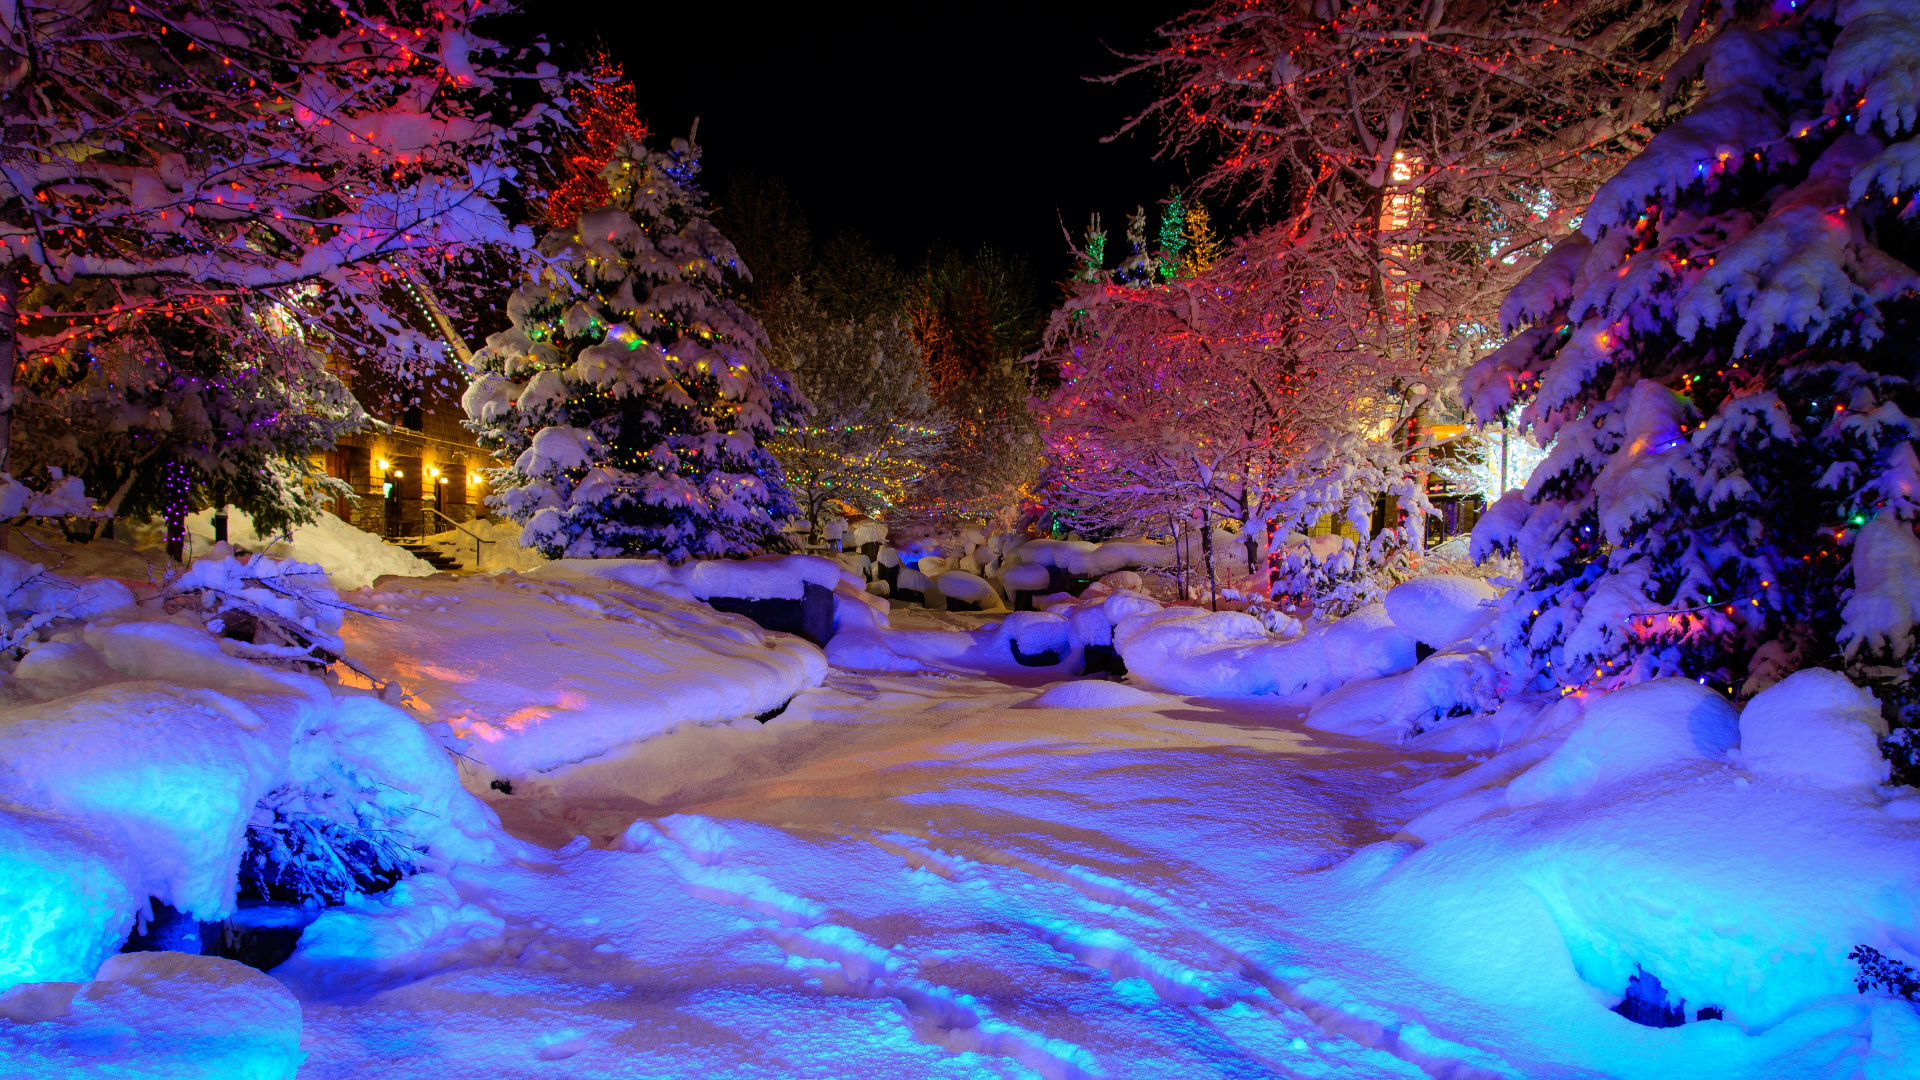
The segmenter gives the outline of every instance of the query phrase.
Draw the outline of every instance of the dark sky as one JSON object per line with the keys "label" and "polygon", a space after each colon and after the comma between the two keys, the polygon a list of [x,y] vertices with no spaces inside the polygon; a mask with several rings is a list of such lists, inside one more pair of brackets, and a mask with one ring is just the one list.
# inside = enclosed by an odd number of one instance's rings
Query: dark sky
{"label": "dark sky", "polygon": [[784,179],[809,219],[816,241],[851,228],[909,264],[937,240],[969,250],[984,242],[1026,257],[1041,282],[1059,280],[1069,269],[1060,227],[1062,218],[1078,237],[1091,211],[1101,212],[1113,253],[1122,248],[1126,212],[1164,197],[1170,183],[1187,180],[1184,164],[1153,160],[1152,134],[1100,143],[1146,100],[1151,88],[1144,79],[1117,86],[1083,81],[1122,66],[1107,47],[1134,51],[1150,44],[1154,27],[1189,6],[1181,3],[861,4],[752,6],[706,0],[668,4],[609,5],[568,0],[526,0],[531,14],[567,54],[603,41],[636,84],[642,114],[663,138],[681,135],[698,115],[709,192],[723,192],[728,174],[737,168]]}

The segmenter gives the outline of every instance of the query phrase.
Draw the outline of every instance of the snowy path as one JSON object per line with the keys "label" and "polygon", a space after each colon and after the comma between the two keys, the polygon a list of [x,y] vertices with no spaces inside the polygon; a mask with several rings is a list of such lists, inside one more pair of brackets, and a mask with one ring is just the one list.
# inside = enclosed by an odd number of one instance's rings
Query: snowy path
{"label": "snowy path", "polygon": [[1401,755],[1301,732],[1291,713],[1168,701],[1153,712],[1023,709],[1033,691],[986,680],[834,677],[765,730],[691,729],[641,745],[627,759],[569,773],[566,786],[495,799],[511,831],[556,850],[548,861],[461,884],[464,896],[506,921],[505,934],[438,957],[439,971],[380,975],[352,997],[307,1005],[307,1077],[606,1076],[798,1077],[1029,1076],[1193,1077],[1473,1075],[1445,1056],[1421,1051],[1299,986],[1308,945],[1291,931],[1285,879],[1335,862],[1374,839],[1372,805],[1456,762],[1445,755],[1409,766]]}

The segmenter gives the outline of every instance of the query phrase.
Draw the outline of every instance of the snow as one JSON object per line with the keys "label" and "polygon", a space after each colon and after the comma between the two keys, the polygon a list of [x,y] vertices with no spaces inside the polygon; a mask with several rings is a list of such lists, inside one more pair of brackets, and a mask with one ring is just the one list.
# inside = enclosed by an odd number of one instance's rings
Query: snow
{"label": "snow", "polygon": [[302,1012],[299,1003],[275,979],[231,960],[172,952],[149,952],[112,956],[90,980],[27,984],[0,995],[0,1058],[8,1075],[96,1080],[292,1080],[306,1055],[301,1049]]}
{"label": "snow", "polygon": [[1004,567],[1001,572],[1001,580],[1009,591],[1023,591],[1036,592],[1046,589],[1051,579],[1047,565],[1037,562],[1031,562]]}
{"label": "snow", "polygon": [[1500,594],[1481,579],[1452,575],[1433,575],[1403,582],[1388,591],[1383,601],[1387,614],[1397,629],[1411,639],[1437,647],[1449,645],[1470,637],[1491,623],[1497,612],[1490,603]]}
{"label": "snow", "polygon": [[1869,789],[1886,782],[1891,765],[1880,752],[1879,741],[1888,731],[1875,696],[1838,673],[1821,669],[1804,669],[1761,692],[1746,704],[1739,717],[1740,748],[1736,759],[1755,775],[1803,782],[1830,789]]}
{"label": "snow", "polygon": [[1870,651],[1885,650],[1895,658],[1904,657],[1912,649],[1914,624],[1920,620],[1920,542],[1910,525],[1891,514],[1879,514],[1856,533],[1852,560],[1855,588],[1842,610],[1843,624],[1838,637],[1850,659],[1864,646]]}
{"label": "snow", "polygon": [[[26,1075],[391,1077],[621,1075],[765,1077],[1187,1076],[1747,1078],[1900,1075],[1920,1034],[1907,1003],[1854,993],[1848,950],[1863,943],[1905,959],[1920,936],[1920,800],[1871,771],[1876,706],[1839,674],[1803,671],[1760,694],[1742,711],[1699,683],[1666,679],[1606,694],[1515,694],[1486,706],[1487,654],[1458,644],[1418,664],[1389,602],[1281,639],[1243,613],[1172,607],[1120,590],[1007,616],[877,609],[856,576],[833,569],[839,635],[821,652],[694,601],[690,570],[640,559],[394,583],[345,598],[392,619],[347,614],[339,634],[396,699],[230,656],[237,645],[147,606],[52,628],[0,686],[0,1071]],[[404,834],[420,872],[319,914],[271,978],[208,957],[113,953],[147,894],[225,901],[237,834],[260,805],[365,821]],[[1643,1029],[1609,1010],[1641,970],[1688,1003],[1684,1027]],[[1073,679],[1078,651],[1103,629],[1152,678]],[[1417,578],[1420,610],[1465,618],[1463,598]],[[1050,668],[1017,665],[1011,643],[1068,654]],[[232,585],[236,565],[207,563],[205,577]],[[1423,719],[1449,702],[1475,711]]]}
{"label": "snow", "polygon": [[654,560],[562,560],[546,564],[535,574],[452,580],[441,578],[351,596],[393,620],[353,619],[343,630],[350,650],[376,677],[397,682],[424,721],[447,723],[467,745],[462,751],[485,775],[523,778],[590,759],[687,724],[721,723],[775,709],[825,676],[826,663],[819,649],[796,637],[764,631],[745,617],[720,613],[693,599],[688,587],[714,595],[797,594],[809,579],[833,588],[841,577],[831,560],[796,556],[759,562],[691,563],[676,568]]}
{"label": "snow", "polygon": [[[336,589],[347,590],[368,587],[381,576],[392,575],[414,577],[435,574],[434,566],[405,550],[357,528],[334,515],[323,513],[312,523],[294,527],[286,537],[257,535],[245,513],[229,512],[228,541],[239,549],[324,567]],[[188,516],[187,525],[194,552],[205,552],[214,545],[211,509]]]}
{"label": "snow", "polygon": [[1166,698],[1123,684],[1098,681],[1077,681],[1057,684],[1050,687],[1032,700],[1031,706],[1041,708],[1076,709],[1118,709],[1163,705],[1167,702]]}
{"label": "snow", "polygon": [[1590,704],[1581,723],[1558,750],[1510,784],[1507,797],[1514,807],[1578,798],[1596,789],[1615,786],[1650,772],[1697,760],[1720,761],[1741,741],[1737,712],[1720,694],[1688,679],[1659,679],[1605,695]]}
{"label": "snow", "polygon": [[[426,536],[423,542],[460,561],[464,569],[480,572],[495,572],[505,570],[530,571],[549,561],[536,550],[520,546],[521,528],[507,521],[489,518],[475,518],[454,529]],[[477,563],[475,559],[476,546],[478,550]]]}

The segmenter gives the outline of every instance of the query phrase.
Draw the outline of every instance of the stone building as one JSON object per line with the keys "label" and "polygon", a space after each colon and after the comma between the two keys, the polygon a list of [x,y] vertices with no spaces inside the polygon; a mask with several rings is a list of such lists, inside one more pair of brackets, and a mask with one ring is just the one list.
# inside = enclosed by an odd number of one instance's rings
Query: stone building
{"label": "stone building", "polygon": [[344,366],[335,369],[370,417],[381,423],[343,439],[325,455],[324,472],[349,483],[359,500],[339,499],[332,511],[366,532],[391,539],[412,538],[444,531],[488,513],[482,501],[488,490],[482,470],[491,462],[472,434],[460,425],[465,417],[458,398],[466,380],[462,367],[472,354],[429,290],[412,275],[402,273],[396,280],[412,303],[418,329],[440,335],[457,361],[411,388],[380,372],[360,372]]}

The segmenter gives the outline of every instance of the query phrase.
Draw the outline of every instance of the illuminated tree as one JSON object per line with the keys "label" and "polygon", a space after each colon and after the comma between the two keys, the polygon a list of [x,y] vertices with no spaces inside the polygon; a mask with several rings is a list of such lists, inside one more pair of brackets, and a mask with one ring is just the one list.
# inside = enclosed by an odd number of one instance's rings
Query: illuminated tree
{"label": "illuminated tree", "polygon": [[1680,24],[1686,0],[1593,0],[1583,3],[1502,0],[1470,5],[1418,0],[1217,0],[1163,26],[1164,46],[1140,56],[1124,74],[1157,77],[1166,93],[1128,125],[1156,122],[1164,128],[1164,153],[1199,156],[1207,163],[1198,187],[1273,206],[1301,243],[1370,301],[1372,346],[1388,368],[1413,380],[1455,372],[1494,342],[1498,300],[1619,162],[1646,143],[1659,75],[1682,54],[1696,27]]}
{"label": "illuminated tree", "polygon": [[794,374],[813,411],[780,425],[768,443],[815,534],[836,503],[878,519],[891,519],[925,478],[943,443],[935,401],[918,349],[899,316],[876,315],[853,321],[831,317],[804,289],[789,288],[766,315],[770,360]]}
{"label": "illuminated tree", "polygon": [[984,249],[971,261],[950,252],[931,259],[907,290],[905,311],[910,331],[924,358],[946,434],[945,448],[927,481],[917,487],[913,510],[930,518],[980,520],[1006,515],[1038,473],[1041,446],[1027,402],[1032,392],[1026,369],[1018,362],[1031,348],[1037,323],[1033,307],[1033,288],[1024,265]]}
{"label": "illuminated tree", "polygon": [[1587,205],[1581,231],[1560,244],[1507,299],[1503,314],[1516,336],[1469,372],[1464,389],[1476,414],[1489,419],[1519,407],[1519,421],[1554,446],[1525,488],[1494,505],[1474,533],[1475,552],[1516,551],[1525,570],[1497,630],[1518,675],[1569,690],[1676,674],[1748,694],[1802,666],[1855,666],[1913,719],[1912,646],[1920,576],[1920,461],[1915,455],[1914,341],[1920,330],[1920,279],[1912,269],[1920,178],[1912,72],[1920,62],[1920,17],[1909,4],[1769,5],[1741,16],[1704,51],[1704,93],[1690,113],[1664,130]]}
{"label": "illuminated tree", "polygon": [[[1355,431],[1392,424],[1384,397],[1376,393],[1377,360],[1363,341],[1365,321],[1348,291],[1311,257],[1312,247],[1291,245],[1283,232],[1269,232],[1237,246],[1204,274],[1165,284],[1136,286],[1105,279],[1078,288],[1049,323],[1041,356],[1058,365],[1062,384],[1038,412],[1048,452],[1048,497],[1073,507],[1081,520],[1122,531],[1144,532],[1160,519],[1183,521],[1190,516],[1241,523],[1256,550],[1265,535],[1306,529],[1329,512],[1366,528],[1378,494],[1393,493],[1415,523],[1424,518],[1424,494],[1411,482],[1400,449],[1359,438]],[[1373,563],[1388,558],[1418,534],[1392,527],[1383,531],[1369,554]]]}
{"label": "illuminated tree", "polygon": [[[67,433],[87,455],[114,445],[144,455],[100,397],[108,387],[129,401],[172,401],[168,415],[208,414],[211,433],[223,430],[226,397],[262,369],[248,353],[260,320],[276,319],[335,354],[413,377],[433,369],[445,351],[440,335],[418,331],[395,310],[401,275],[435,276],[480,249],[515,251],[532,239],[509,228],[492,201],[509,177],[513,146],[541,128],[538,102],[516,107],[496,63],[503,51],[475,31],[473,22],[507,10],[502,1],[258,0],[94,4],[22,0],[0,28],[0,66],[11,72],[0,93],[7,128],[0,160],[0,468],[6,468],[18,371],[32,367],[31,387],[62,391],[35,403],[47,422],[39,431]],[[168,483],[212,483],[248,458],[244,454],[217,468],[182,467]],[[153,505],[160,495],[139,482],[118,501],[123,508]],[[84,469],[94,476],[147,475],[130,461]],[[211,497],[205,492],[175,492],[169,505]],[[59,446],[35,449],[40,461],[62,457]]]}
{"label": "illuminated tree", "polygon": [[473,359],[478,373],[462,399],[473,428],[504,465],[493,473],[493,504],[524,525],[523,542],[554,558],[655,554],[671,559],[737,555],[784,546],[779,527],[795,513],[794,500],[765,442],[778,426],[796,420],[801,407],[787,374],[767,364],[764,329],[727,294],[727,275],[746,276],[732,246],[706,219],[695,183],[698,149],[678,139],[666,154],[624,143],[603,171],[612,201],[541,240],[542,270],[513,293],[506,305],[512,328],[493,335]]}
{"label": "illuminated tree", "polygon": [[82,479],[110,517],[162,518],[170,557],[182,558],[186,515],[200,509],[231,506],[248,515],[256,533],[264,536],[315,519],[333,500],[353,494],[350,487],[315,470],[312,457],[333,448],[340,437],[363,426],[366,418],[346,387],[324,367],[324,358],[292,337],[249,322],[242,324],[181,323],[165,336],[166,361],[148,366],[139,382],[116,382],[105,367],[91,369],[73,382],[71,373],[42,364],[28,371],[31,392],[23,399],[16,461],[32,476],[50,466]]}
{"label": "illuminated tree", "polygon": [[1222,244],[1212,227],[1210,213],[1200,201],[1192,200],[1186,207],[1183,231],[1186,246],[1182,263],[1186,276],[1196,276],[1209,270],[1222,258]]}
{"label": "illuminated tree", "polygon": [[545,223],[551,227],[567,227],[584,211],[606,206],[612,196],[601,171],[623,144],[644,141],[648,127],[639,115],[635,87],[625,76],[624,67],[601,50],[591,56],[588,74],[576,83],[565,111],[572,127],[565,139],[558,169],[543,208]]}

